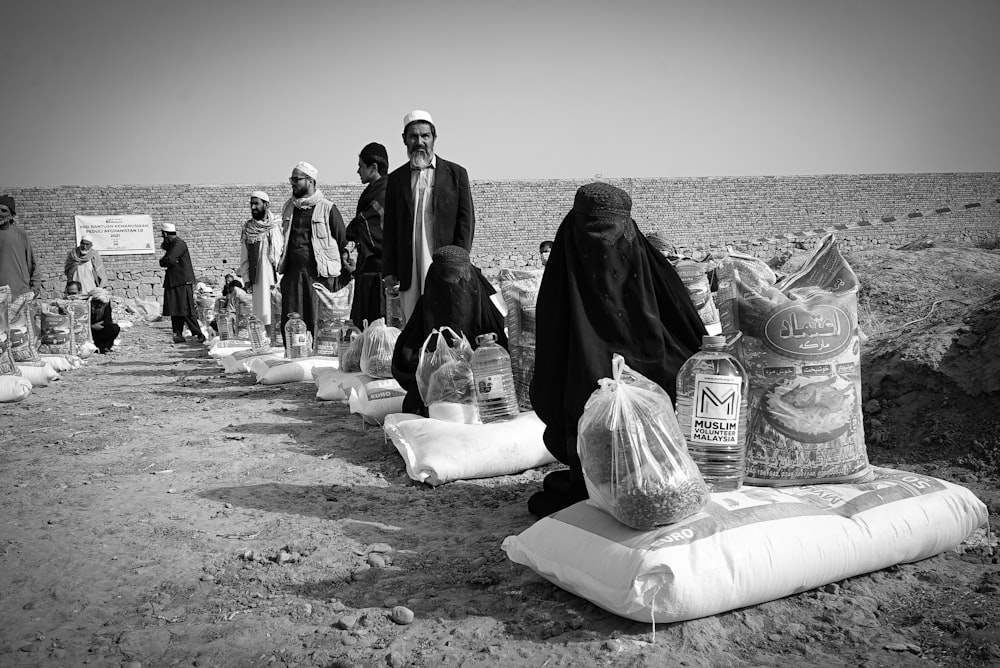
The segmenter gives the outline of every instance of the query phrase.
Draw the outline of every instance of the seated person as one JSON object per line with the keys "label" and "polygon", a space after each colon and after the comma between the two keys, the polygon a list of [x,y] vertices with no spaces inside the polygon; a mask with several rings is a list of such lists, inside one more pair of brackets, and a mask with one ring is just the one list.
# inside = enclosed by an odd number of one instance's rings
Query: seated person
{"label": "seated person", "polygon": [[577,449],[577,425],[585,404],[601,379],[612,377],[611,355],[618,352],[633,369],[660,385],[674,399],[677,370],[699,348],[705,329],[680,278],[665,257],[652,247],[631,217],[631,199],[626,192],[605,183],[591,183],[577,190],[573,207],[558,228],[536,301],[536,331],[535,364],[529,392],[532,406],[545,427],[543,438],[547,449],[569,469],[552,472],[543,480],[543,490],[529,498],[529,512],[541,518],[588,497]]}
{"label": "seated person", "polygon": [[110,295],[107,291],[99,287],[93,289],[87,294],[81,294],[81,283],[77,281],[71,281],[66,284],[65,293],[68,298],[75,299],[90,298],[91,317],[90,323],[93,342],[101,354],[111,353],[115,341],[120,333],[120,326],[113,321]]}
{"label": "seated person", "polygon": [[[242,305],[245,307],[247,315],[252,312],[252,297],[244,288],[243,283],[230,274],[226,274],[226,282],[225,282],[220,295],[228,298],[226,304],[228,312],[235,315],[239,313],[238,307]],[[217,319],[213,319],[208,325],[217,333],[219,332]]]}
{"label": "seated person", "polygon": [[546,266],[551,253],[553,242],[547,240],[541,242],[539,246],[539,256],[540,262],[543,268]]}
{"label": "seated person", "polygon": [[492,332],[497,334],[497,343],[506,349],[508,344],[504,328],[504,319],[491,297],[496,291],[478,268],[471,264],[468,251],[458,246],[444,246],[434,252],[424,285],[423,293],[416,302],[414,310],[397,340],[392,359],[392,374],[406,392],[402,408],[403,412],[418,414],[426,417],[428,413],[418,389],[416,379],[421,347],[432,330],[446,326],[467,337],[474,350],[477,346],[476,339],[481,334]]}
{"label": "seated person", "polygon": [[253,297],[244,287],[243,283],[236,278],[229,284],[228,307],[229,312],[233,314],[233,321],[235,325],[234,337],[241,339],[250,339],[248,327],[250,319],[253,315]]}

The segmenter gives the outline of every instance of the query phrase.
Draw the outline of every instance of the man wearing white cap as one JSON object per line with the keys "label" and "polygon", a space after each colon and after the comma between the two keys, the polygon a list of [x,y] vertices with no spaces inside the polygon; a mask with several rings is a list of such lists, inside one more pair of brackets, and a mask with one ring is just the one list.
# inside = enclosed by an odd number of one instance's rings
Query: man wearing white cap
{"label": "man wearing white cap", "polygon": [[282,302],[281,327],[283,332],[290,313],[297,311],[305,322],[309,331],[313,332],[315,325],[315,306],[314,283],[321,283],[332,292],[341,289],[350,281],[353,267],[348,254],[345,223],[337,207],[317,189],[318,170],[308,162],[300,162],[295,166],[289,179],[292,197],[285,202],[282,212],[283,251],[278,266],[278,273],[282,275],[280,284]]}
{"label": "man wearing white cap", "polygon": [[245,288],[252,296],[252,309],[254,314],[265,327],[268,337],[274,342],[273,322],[276,318],[272,316],[270,295],[272,286],[277,284],[277,268],[281,257],[284,242],[279,218],[270,211],[268,194],[263,191],[255,191],[250,194],[250,209],[251,217],[244,225],[240,239],[240,263],[239,272]]}
{"label": "man wearing white cap", "polygon": [[171,223],[163,223],[161,229],[162,242],[160,247],[165,250],[165,254],[159,261],[159,265],[165,268],[163,308],[162,314],[171,318],[174,343],[185,343],[184,330],[185,324],[192,334],[201,342],[205,342],[205,336],[202,332],[196,318],[197,311],[193,293],[193,287],[195,276],[187,245],[177,234],[175,225]]}
{"label": "man wearing white cap", "polygon": [[453,245],[471,250],[475,223],[470,183],[466,168],[435,155],[436,128],[429,113],[422,110],[414,110],[404,116],[402,136],[410,161],[389,174],[386,189],[382,274],[386,288],[398,287],[405,317],[408,320],[423,290],[423,284],[434,251],[444,246]]}
{"label": "man wearing white cap", "polygon": [[73,248],[68,254],[64,263],[64,271],[67,281],[76,281],[80,283],[82,292],[87,293],[98,287],[103,287],[107,282],[107,278],[100,253],[93,246],[93,239],[89,233],[81,236],[78,246]]}

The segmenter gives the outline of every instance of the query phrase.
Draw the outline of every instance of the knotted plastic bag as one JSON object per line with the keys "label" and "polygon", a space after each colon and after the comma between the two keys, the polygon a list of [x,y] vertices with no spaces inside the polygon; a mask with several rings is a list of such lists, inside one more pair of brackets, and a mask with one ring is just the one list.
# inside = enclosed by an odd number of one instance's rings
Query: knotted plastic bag
{"label": "knotted plastic bag", "polygon": [[687,450],[686,443],[676,418],[671,400],[663,389],[626,365],[622,355],[614,354],[612,358],[613,378],[600,378],[599,386],[588,399],[578,425],[577,447],[591,504],[607,512],[624,524],[636,530],[647,530],[679,521],[701,510],[709,500],[709,490]]}
{"label": "knotted plastic bag", "polygon": [[401,332],[398,328],[387,326],[384,318],[378,318],[366,328],[362,335],[362,344],[359,363],[361,372],[375,378],[392,378],[392,358],[396,342]]}
{"label": "knotted plastic bag", "polygon": [[439,402],[466,404],[476,404],[471,365],[472,351],[471,346],[464,334],[458,334],[448,326],[430,331],[421,348],[416,375],[416,383],[421,397],[427,406]]}

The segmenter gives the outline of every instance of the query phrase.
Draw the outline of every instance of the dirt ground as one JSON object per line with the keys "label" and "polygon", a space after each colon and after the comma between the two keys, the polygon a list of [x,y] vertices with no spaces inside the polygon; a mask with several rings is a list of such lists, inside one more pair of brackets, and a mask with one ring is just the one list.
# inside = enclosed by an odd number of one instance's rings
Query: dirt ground
{"label": "dirt ground", "polygon": [[[901,565],[768,603],[686,623],[651,626],[625,620],[561,590],[503,556],[500,541],[532,524],[526,503],[548,469],[493,479],[451,483],[435,488],[412,482],[390,441],[337,402],[318,402],[313,384],[256,386],[248,374],[224,374],[199,344],[172,345],[166,322],[138,323],[123,336],[124,344],[115,355],[98,356],[17,404],[0,404],[0,601],[0,666],[273,666],[499,666],[546,668],[561,666],[1000,666],[1000,578],[995,535],[982,530],[960,548],[918,563]],[[861,251],[847,258],[863,282],[865,423],[872,462],[955,481],[970,488],[988,505],[995,533],[1000,504],[1000,253],[972,248],[934,247],[920,250]]]}

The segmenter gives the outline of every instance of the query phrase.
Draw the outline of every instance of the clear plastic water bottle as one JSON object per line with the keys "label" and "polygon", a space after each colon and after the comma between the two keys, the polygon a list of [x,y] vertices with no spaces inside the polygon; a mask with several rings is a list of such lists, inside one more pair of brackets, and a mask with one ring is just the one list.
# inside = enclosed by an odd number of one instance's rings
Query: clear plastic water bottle
{"label": "clear plastic water bottle", "polygon": [[218,297],[215,302],[215,314],[216,326],[220,340],[229,340],[235,338],[235,320],[234,315],[228,309],[228,297]]}
{"label": "clear plastic water bottle", "polygon": [[270,341],[266,334],[265,328],[263,324],[255,315],[251,315],[247,322],[247,327],[252,351],[256,353],[265,352],[270,349]]}
{"label": "clear plastic water bottle", "polygon": [[496,333],[487,333],[477,337],[477,348],[473,354],[471,363],[477,403],[482,422],[487,423],[515,418],[519,413],[510,357],[506,350],[496,342]]}
{"label": "clear plastic water bottle", "polygon": [[285,357],[289,359],[294,359],[308,357],[311,351],[310,339],[306,324],[297,312],[290,312],[284,330],[285,352]]}
{"label": "clear plastic water bottle", "polygon": [[705,481],[713,492],[737,490],[742,486],[745,470],[748,411],[747,405],[748,377],[742,364],[725,350],[730,345],[724,336],[703,336],[701,350],[687,360],[678,371],[676,383],[676,401],[678,421],[687,443],[689,453],[697,465]]}
{"label": "clear plastic water bottle", "polygon": [[339,347],[341,336],[342,324],[339,319],[329,319],[321,322],[317,330],[315,338],[315,354],[319,356],[329,356],[334,357],[339,355]]}

